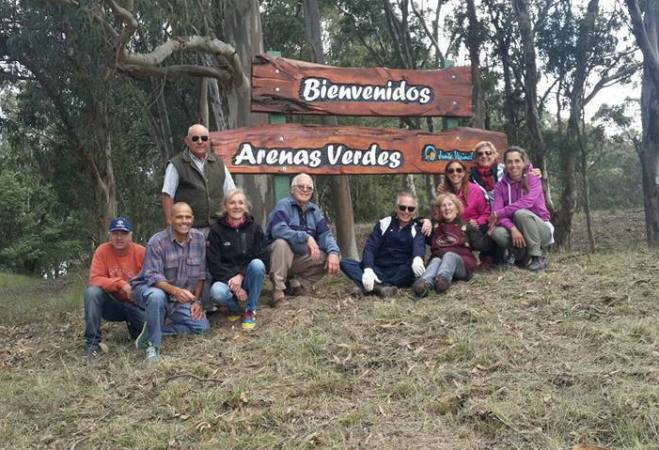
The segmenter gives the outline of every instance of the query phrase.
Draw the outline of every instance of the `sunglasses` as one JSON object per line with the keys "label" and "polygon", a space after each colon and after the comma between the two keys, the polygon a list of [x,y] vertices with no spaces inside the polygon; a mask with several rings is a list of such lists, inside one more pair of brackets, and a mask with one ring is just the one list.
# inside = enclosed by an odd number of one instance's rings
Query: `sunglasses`
{"label": "sunglasses", "polygon": [[398,205],[398,209],[402,212],[408,211],[408,212],[412,213],[415,211],[416,207],[414,206]]}
{"label": "sunglasses", "polygon": [[460,174],[464,172],[464,170],[462,167],[459,167],[455,168],[451,168],[447,169],[447,173],[450,174],[456,173]]}
{"label": "sunglasses", "polygon": [[191,138],[192,142],[196,142],[201,139],[202,142],[207,142],[209,137],[207,136],[192,136]]}
{"label": "sunglasses", "polygon": [[314,188],[313,186],[303,185],[296,185],[295,187],[299,190],[303,192],[313,192]]}
{"label": "sunglasses", "polygon": [[485,156],[489,156],[493,154],[495,152],[491,151],[484,151],[482,152],[478,152],[476,153],[477,157]]}

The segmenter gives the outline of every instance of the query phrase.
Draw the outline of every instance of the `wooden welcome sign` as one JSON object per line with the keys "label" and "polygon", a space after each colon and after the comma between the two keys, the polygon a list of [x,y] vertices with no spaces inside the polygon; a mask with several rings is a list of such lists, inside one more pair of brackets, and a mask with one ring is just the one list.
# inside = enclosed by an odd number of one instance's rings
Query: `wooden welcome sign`
{"label": "wooden welcome sign", "polygon": [[374,116],[439,116],[472,117],[472,96],[471,73],[469,67],[459,67],[437,70],[412,70],[377,68],[343,68],[310,63],[289,59],[257,55],[252,63],[252,111],[269,113]]}
{"label": "wooden welcome sign", "polygon": [[211,145],[214,152],[222,157],[232,173],[267,173],[284,174],[304,172],[324,175],[357,174],[432,173],[442,173],[448,160],[457,159],[464,161],[470,166],[474,158],[472,150],[475,144],[483,140],[492,141],[497,148],[503,149],[506,145],[506,136],[502,133],[470,128],[457,128],[441,133],[433,133],[395,129],[381,129],[361,127],[333,127],[313,125],[286,124],[234,129],[210,133]]}

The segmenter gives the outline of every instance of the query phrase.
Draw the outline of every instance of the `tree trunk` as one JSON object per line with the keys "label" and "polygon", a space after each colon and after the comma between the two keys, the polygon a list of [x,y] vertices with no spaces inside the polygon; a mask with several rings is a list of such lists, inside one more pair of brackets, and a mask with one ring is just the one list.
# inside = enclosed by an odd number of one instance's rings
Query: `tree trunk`
{"label": "tree trunk", "polygon": [[[259,9],[259,2],[255,0],[231,1],[231,7],[226,7],[224,17],[223,30],[226,40],[234,45],[244,68],[251,67],[252,58],[257,54],[263,53],[263,45],[261,21]],[[252,212],[258,222],[264,224],[268,213],[273,207],[274,198],[272,184],[266,175],[235,175],[236,183],[244,187],[252,203]],[[230,115],[227,122],[231,128],[256,125],[266,123],[266,116],[262,114],[251,114],[250,109],[251,98],[249,89],[237,91],[233,88],[228,97]]]}
{"label": "tree trunk", "polygon": [[[354,259],[359,259],[354,228],[354,214],[351,197],[349,179],[346,175],[330,177],[333,195],[333,209],[336,220],[337,240],[343,256]],[[325,64],[325,58],[322,46],[320,15],[318,0],[304,0],[303,4],[307,39],[312,47],[314,63]],[[335,117],[323,117],[322,122],[327,125],[336,126],[337,122]]]}
{"label": "tree trunk", "polygon": [[513,7],[518,20],[520,31],[520,38],[522,45],[524,73],[524,84],[526,108],[526,123],[529,136],[531,140],[531,147],[529,151],[534,157],[535,162],[543,173],[543,183],[548,184],[548,175],[546,169],[545,150],[545,146],[537,104],[537,86],[538,82],[534,34],[532,27],[528,4],[527,0],[513,0]]}
{"label": "tree trunk", "polygon": [[[642,168],[642,183],[644,198],[644,203],[647,243],[652,246],[659,246],[659,127],[659,90],[648,74],[648,66],[645,65],[642,84],[641,103],[643,134],[639,152],[639,157]],[[659,14],[655,19],[659,26]],[[654,42],[659,45],[659,40]]]}
{"label": "tree trunk", "polygon": [[[94,205],[96,220],[95,240],[97,245],[107,240],[107,232],[110,222],[117,214],[118,205],[115,179],[112,160],[112,142],[107,121],[101,118],[95,132],[95,137],[90,143],[94,148],[84,150],[84,161],[94,187]],[[96,107],[101,106],[96,103]]]}
{"label": "tree trunk", "polygon": [[484,99],[480,76],[480,49],[481,43],[480,34],[480,25],[477,18],[474,0],[467,0],[467,13],[469,22],[469,26],[467,34],[467,44],[469,51],[471,67],[472,81],[472,94],[473,110],[474,114],[472,120],[473,126],[477,128],[484,128],[485,122]]}
{"label": "tree trunk", "polygon": [[530,141],[529,153],[535,164],[543,173],[542,182],[547,204],[551,210],[552,200],[550,194],[550,177],[547,170],[546,157],[546,150],[537,103],[537,97],[538,71],[536,61],[534,29],[532,29],[528,0],[513,0],[513,8],[517,17],[520,30],[520,39],[522,43],[525,100],[526,108],[526,126]]}
{"label": "tree trunk", "polygon": [[406,174],[403,179],[403,190],[410,193],[416,198],[417,198],[416,188],[414,180],[414,175],[412,174]]}
{"label": "tree trunk", "polygon": [[570,96],[570,114],[567,127],[567,143],[559,154],[560,158],[561,176],[563,188],[560,199],[560,206],[555,218],[556,234],[555,239],[558,248],[569,248],[573,216],[576,208],[577,198],[577,183],[576,176],[577,154],[579,148],[580,130],[580,123],[584,107],[584,93],[588,72],[588,65],[590,53],[592,49],[592,41],[596,18],[598,14],[598,0],[590,0],[587,8],[587,12],[579,28],[575,58],[577,66],[575,70],[574,81]]}
{"label": "tree trunk", "polygon": [[200,85],[199,111],[200,123],[204,125],[207,128],[209,128],[209,99],[208,78],[202,78]]}
{"label": "tree trunk", "polygon": [[643,187],[647,241],[650,246],[659,246],[659,240],[659,120],[659,4],[655,1],[649,1],[644,3],[643,17],[641,17],[641,10],[638,0],[626,0],[631,19],[633,32],[644,58],[641,97],[642,139],[638,153],[642,168],[642,183]]}
{"label": "tree trunk", "polygon": [[596,249],[592,226],[592,220],[589,183],[587,160],[587,152],[582,139],[580,139],[580,145],[581,167],[583,188],[584,204],[584,210],[586,218],[587,232],[590,253],[594,253]]}

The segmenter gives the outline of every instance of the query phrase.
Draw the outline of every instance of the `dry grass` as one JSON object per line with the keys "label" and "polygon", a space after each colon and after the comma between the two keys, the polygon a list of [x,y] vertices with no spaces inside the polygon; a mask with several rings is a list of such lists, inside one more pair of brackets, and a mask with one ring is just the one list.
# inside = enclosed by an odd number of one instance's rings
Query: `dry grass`
{"label": "dry grass", "polygon": [[[315,297],[296,299],[288,310],[261,309],[256,330],[247,334],[219,317],[212,317],[213,331],[203,337],[165,339],[162,364],[152,370],[141,367],[142,353],[132,349],[124,327],[113,323],[103,327],[110,352],[91,369],[81,364],[83,324],[80,302],[81,281],[64,286],[64,293],[46,291],[40,281],[28,294],[30,304],[64,299],[63,307],[26,323],[18,313],[0,318],[0,446],[8,448],[311,448],[568,449],[581,441],[618,449],[659,449],[659,355],[657,253],[630,243],[629,230],[639,235],[639,217],[597,216],[605,232],[599,239],[604,252],[591,256],[574,253],[554,255],[548,272],[537,275],[521,271],[496,271],[477,275],[471,282],[454,285],[446,295],[415,301],[407,294],[391,300],[355,300],[345,297],[346,279],[323,280]],[[0,293],[3,311],[12,310],[19,301],[14,287]],[[79,292],[72,312],[68,292]]]}

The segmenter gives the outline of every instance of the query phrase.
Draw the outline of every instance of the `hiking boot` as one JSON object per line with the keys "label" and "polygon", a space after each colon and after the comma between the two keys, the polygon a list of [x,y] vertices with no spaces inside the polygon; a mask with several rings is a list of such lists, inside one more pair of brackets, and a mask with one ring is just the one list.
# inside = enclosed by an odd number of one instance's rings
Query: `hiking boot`
{"label": "hiking boot", "polygon": [[516,259],[514,255],[513,254],[509,254],[505,256],[503,260],[503,264],[506,266],[515,266],[516,264]]}
{"label": "hiking boot", "polygon": [[147,328],[147,323],[145,322],[142,329],[141,333],[139,334],[135,340],[135,347],[138,349],[143,349],[148,347],[149,343],[149,336]]}
{"label": "hiking boot", "polygon": [[254,328],[256,323],[255,315],[255,311],[247,309],[245,312],[242,319],[242,328],[248,330],[250,330]]}
{"label": "hiking boot", "polygon": [[440,294],[448,290],[450,286],[450,281],[447,279],[441,276],[437,276],[435,279],[434,285],[436,292]]}
{"label": "hiking boot", "polygon": [[390,297],[396,295],[398,291],[396,287],[388,285],[384,285],[376,283],[372,292],[379,297],[384,298]]}
{"label": "hiking boot", "polygon": [[148,347],[146,348],[145,355],[145,359],[144,361],[147,366],[151,366],[157,364],[160,360],[160,349],[157,347],[155,347],[149,343]]}
{"label": "hiking boot", "polygon": [[101,354],[101,351],[98,345],[91,345],[86,348],[86,350],[83,359],[86,364],[91,364],[93,363],[100,358]]}
{"label": "hiking boot", "polygon": [[286,296],[287,295],[291,297],[304,296],[308,294],[307,289],[305,289],[303,285],[297,281],[291,281],[286,288],[284,292]]}
{"label": "hiking boot", "polygon": [[479,269],[483,271],[493,270],[494,266],[494,261],[493,257],[489,256],[485,256],[480,259]]}
{"label": "hiking boot", "polygon": [[420,278],[415,281],[412,287],[412,289],[416,297],[422,298],[427,296],[431,288],[431,284],[424,279]]}
{"label": "hiking boot", "polygon": [[347,295],[351,297],[357,298],[361,298],[365,296],[365,294],[363,290],[359,287],[357,286],[353,286],[355,287],[350,288]]}
{"label": "hiking boot", "polygon": [[527,267],[530,271],[536,272],[543,271],[546,267],[546,263],[544,258],[540,256],[532,256],[529,263]]}
{"label": "hiking boot", "polygon": [[278,306],[284,306],[286,303],[286,297],[284,291],[278,290],[274,290],[272,294],[271,301],[270,299],[269,305],[274,308]]}

